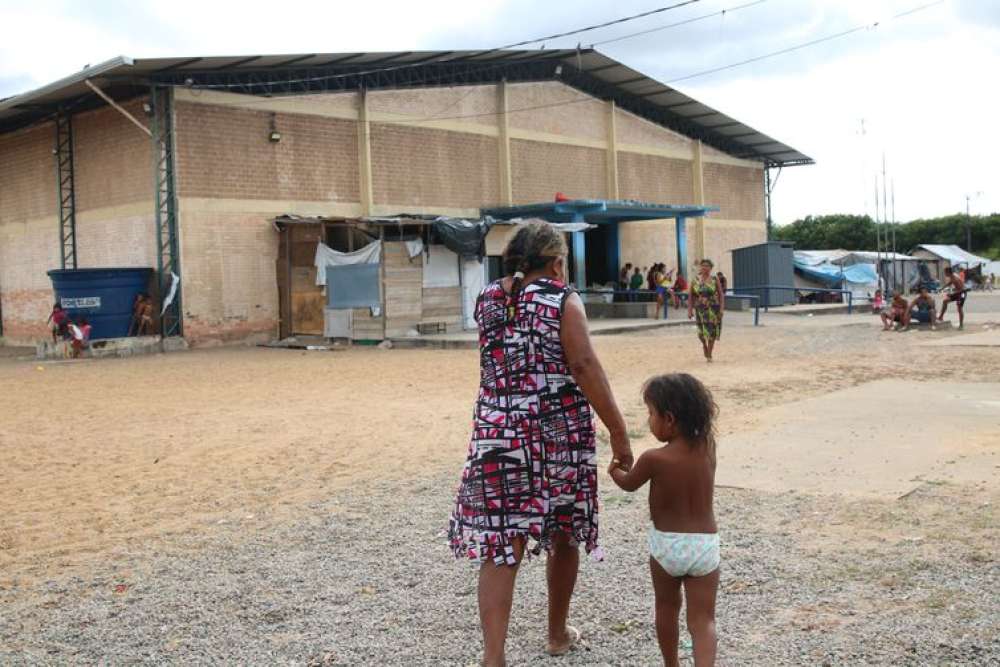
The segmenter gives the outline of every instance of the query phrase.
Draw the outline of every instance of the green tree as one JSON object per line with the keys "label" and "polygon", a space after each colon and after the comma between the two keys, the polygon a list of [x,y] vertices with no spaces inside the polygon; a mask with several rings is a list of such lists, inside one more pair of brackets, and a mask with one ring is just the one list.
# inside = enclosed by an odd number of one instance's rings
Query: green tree
{"label": "green tree", "polygon": [[[972,216],[970,221],[963,213],[928,219],[919,219],[895,225],[896,248],[899,252],[908,253],[921,244],[944,244],[957,245],[966,250],[966,226],[971,227],[972,253],[995,259],[1000,258],[1000,212],[988,215]],[[848,250],[876,250],[876,225],[869,216],[834,214],[833,215],[809,216],[786,225],[774,227],[773,239],[793,242],[798,250],[813,250],[843,249]],[[890,225],[880,227],[880,233],[890,230]]]}

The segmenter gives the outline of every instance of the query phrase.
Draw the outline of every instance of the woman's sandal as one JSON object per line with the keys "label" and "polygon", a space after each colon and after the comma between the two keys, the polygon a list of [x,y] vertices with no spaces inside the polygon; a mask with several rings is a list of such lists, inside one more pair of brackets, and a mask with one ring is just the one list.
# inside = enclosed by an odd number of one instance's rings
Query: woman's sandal
{"label": "woman's sandal", "polygon": [[581,634],[579,630],[572,626],[567,625],[566,628],[569,639],[567,643],[555,647],[550,644],[546,647],[546,652],[549,656],[556,657],[564,655],[570,652],[579,642],[581,638]]}

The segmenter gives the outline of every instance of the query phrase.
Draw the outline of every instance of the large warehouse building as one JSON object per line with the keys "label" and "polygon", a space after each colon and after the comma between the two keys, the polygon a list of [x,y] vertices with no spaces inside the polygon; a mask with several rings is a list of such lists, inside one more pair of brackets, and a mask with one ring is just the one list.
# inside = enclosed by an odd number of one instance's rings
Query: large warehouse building
{"label": "large warehouse building", "polygon": [[[0,319],[5,340],[25,343],[43,338],[54,293],[46,271],[59,268],[144,267],[156,268],[162,288],[179,276],[179,296],[164,315],[163,329],[196,344],[277,335],[281,314],[278,216],[354,217],[408,215],[478,218],[483,209],[551,201],[557,191],[575,199],[604,199],[718,207],[716,214],[686,221],[689,258],[708,256],[729,274],[731,249],[766,240],[766,183],[770,169],[812,162],[807,156],[595,51],[525,51],[361,53],[133,60],[122,56],[39,89],[0,101]],[[677,257],[673,219],[623,223],[617,237],[619,261],[645,266]],[[487,253],[498,254],[510,227],[497,226],[487,239]]]}

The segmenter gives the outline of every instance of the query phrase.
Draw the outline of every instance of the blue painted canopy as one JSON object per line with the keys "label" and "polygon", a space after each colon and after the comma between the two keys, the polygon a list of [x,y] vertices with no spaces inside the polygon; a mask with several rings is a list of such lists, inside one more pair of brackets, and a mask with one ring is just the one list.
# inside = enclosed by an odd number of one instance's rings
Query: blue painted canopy
{"label": "blue painted canopy", "polygon": [[629,221],[697,217],[703,217],[709,213],[720,211],[718,206],[656,204],[632,200],[578,199],[569,201],[547,202],[526,205],[483,209],[481,214],[505,221],[516,218],[539,218],[552,222],[584,221],[596,224],[606,224]]}

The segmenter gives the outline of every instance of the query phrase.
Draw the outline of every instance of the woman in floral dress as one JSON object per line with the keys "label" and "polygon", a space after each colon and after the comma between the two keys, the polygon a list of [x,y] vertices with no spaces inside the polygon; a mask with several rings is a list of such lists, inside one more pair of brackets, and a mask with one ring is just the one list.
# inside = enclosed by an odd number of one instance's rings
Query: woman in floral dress
{"label": "woman in floral dress", "polygon": [[578,569],[580,545],[598,559],[598,503],[595,434],[591,406],[609,430],[613,458],[630,467],[632,456],[624,419],[616,403],[603,370],[591,346],[582,299],[564,283],[567,248],[561,231],[539,220],[521,226],[503,252],[508,276],[485,287],[474,309],[480,337],[481,377],[470,445],[449,528],[450,544],[455,556],[479,562],[479,611],[484,640],[484,665],[502,665],[516,573],[523,556],[546,552],[548,599],[548,654],[565,654],[579,639],[579,632],[566,623]]}
{"label": "woman in floral dress", "polygon": [[724,291],[717,276],[712,275],[713,264],[711,260],[705,259],[700,262],[698,275],[691,281],[689,293],[688,308],[688,318],[696,317],[698,335],[703,347],[704,356],[708,362],[712,362],[712,356],[715,343],[720,337],[724,310],[722,306],[724,295]]}

